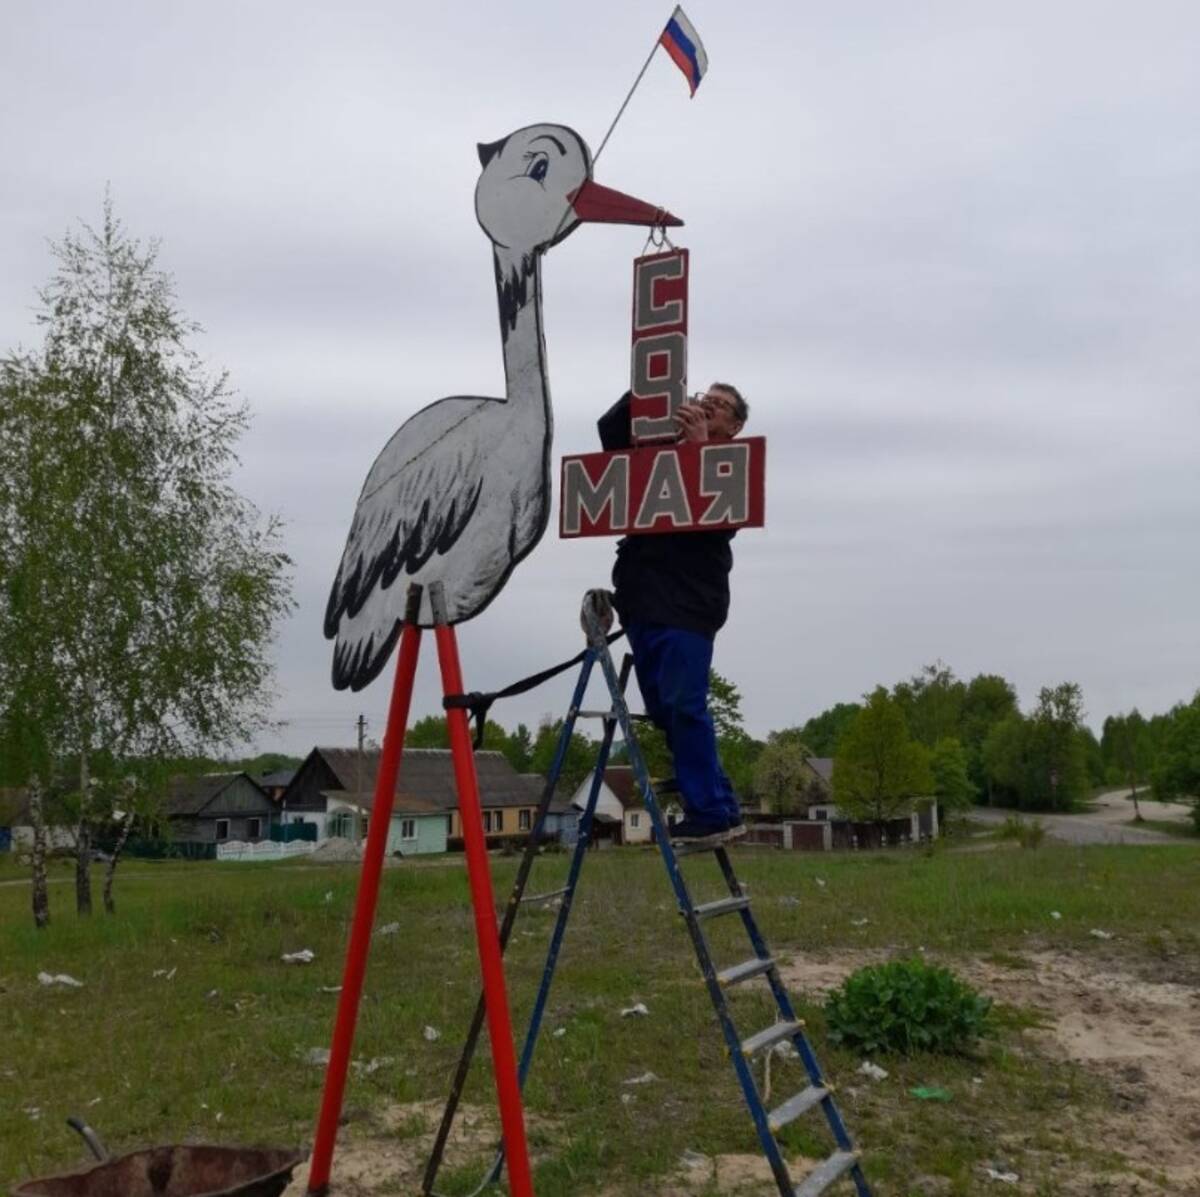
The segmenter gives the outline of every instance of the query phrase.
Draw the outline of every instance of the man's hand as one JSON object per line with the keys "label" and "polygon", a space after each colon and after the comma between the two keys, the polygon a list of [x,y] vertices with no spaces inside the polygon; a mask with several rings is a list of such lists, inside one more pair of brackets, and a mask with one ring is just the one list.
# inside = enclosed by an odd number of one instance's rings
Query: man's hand
{"label": "man's hand", "polygon": [[687,402],[676,409],[673,417],[676,425],[678,440],[682,442],[704,443],[708,440],[708,419],[701,405]]}

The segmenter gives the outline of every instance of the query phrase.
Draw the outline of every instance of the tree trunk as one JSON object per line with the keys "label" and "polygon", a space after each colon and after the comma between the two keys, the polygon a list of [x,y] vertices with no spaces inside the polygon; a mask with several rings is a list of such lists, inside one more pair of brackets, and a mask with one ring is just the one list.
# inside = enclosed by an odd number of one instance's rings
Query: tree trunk
{"label": "tree trunk", "polygon": [[92,911],[91,878],[90,874],[91,856],[91,836],[89,802],[90,783],[87,752],[83,751],[80,757],[80,787],[79,814],[76,839],[76,894],[77,914],[90,915]]}
{"label": "tree trunk", "polygon": [[36,928],[43,929],[50,923],[46,867],[46,830],[43,812],[41,782],[40,778],[33,778],[29,786],[29,807],[33,833],[33,841],[31,857],[32,867],[32,911]]}
{"label": "tree trunk", "polygon": [[133,814],[131,810],[125,814],[119,834],[106,869],[103,890],[103,903],[106,913],[110,915],[115,914],[115,904],[113,896],[114,876],[122,852],[128,839],[133,822]]}
{"label": "tree trunk", "polygon": [[1143,821],[1138,800],[1137,781],[1136,775],[1131,775],[1131,796],[1133,800],[1135,808],[1135,821],[1139,823]]}

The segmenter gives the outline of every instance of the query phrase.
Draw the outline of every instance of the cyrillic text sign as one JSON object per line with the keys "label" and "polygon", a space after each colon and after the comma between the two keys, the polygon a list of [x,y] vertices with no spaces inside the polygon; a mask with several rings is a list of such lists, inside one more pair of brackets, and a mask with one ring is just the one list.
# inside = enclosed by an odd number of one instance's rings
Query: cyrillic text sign
{"label": "cyrillic text sign", "polygon": [[687,332],[689,253],[685,248],[634,259],[631,382],[631,436],[635,445],[675,440],[677,431],[672,416],[687,399]]}
{"label": "cyrillic text sign", "polygon": [[761,527],[764,523],[765,438],[752,437],[726,441],[643,446],[628,450],[569,456],[562,459],[560,533],[561,538]]}

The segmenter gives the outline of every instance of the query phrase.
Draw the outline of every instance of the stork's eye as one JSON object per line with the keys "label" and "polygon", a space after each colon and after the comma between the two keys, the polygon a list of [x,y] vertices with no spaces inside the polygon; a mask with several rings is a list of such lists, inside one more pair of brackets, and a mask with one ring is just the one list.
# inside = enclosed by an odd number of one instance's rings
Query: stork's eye
{"label": "stork's eye", "polygon": [[548,158],[543,154],[536,154],[531,156],[526,171],[527,176],[540,184],[544,182],[548,172]]}

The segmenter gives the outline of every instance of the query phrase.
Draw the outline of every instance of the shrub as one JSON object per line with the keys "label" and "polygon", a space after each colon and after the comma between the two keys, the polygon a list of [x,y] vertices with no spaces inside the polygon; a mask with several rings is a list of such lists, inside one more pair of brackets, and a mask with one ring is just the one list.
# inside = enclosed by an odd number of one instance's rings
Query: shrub
{"label": "shrub", "polygon": [[992,1000],[979,994],[946,969],[913,959],[862,968],[850,976],[827,1000],[825,1008],[832,1040],[864,1055],[886,1052],[909,1054],[918,1051],[953,1053],[966,1049],[977,1037],[989,1033]]}
{"label": "shrub", "polygon": [[1022,848],[1037,848],[1045,838],[1046,832],[1045,827],[1039,819],[1035,819],[1031,822],[1026,822],[1018,816],[1009,816],[1001,827],[999,833],[999,838],[1016,840]]}

